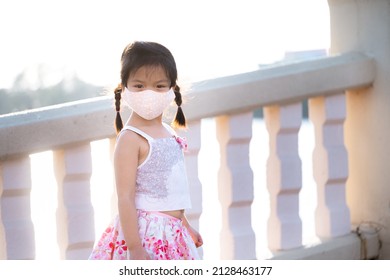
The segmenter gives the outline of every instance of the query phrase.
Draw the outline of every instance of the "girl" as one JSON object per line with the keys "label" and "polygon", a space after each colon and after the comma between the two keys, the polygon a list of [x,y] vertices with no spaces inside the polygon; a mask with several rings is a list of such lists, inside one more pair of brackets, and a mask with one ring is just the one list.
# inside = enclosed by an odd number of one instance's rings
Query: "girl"
{"label": "girl", "polygon": [[[186,147],[184,140],[178,137],[171,127],[162,122],[162,113],[174,99],[178,107],[174,123],[177,127],[186,127],[185,118],[181,108],[182,99],[180,89],[176,83],[177,77],[176,65],[173,57],[169,50],[160,44],[149,42],[134,42],[124,49],[121,59],[121,83],[115,90],[117,141],[114,154],[114,167],[118,200],[118,214],[96,244],[89,259],[134,259],[143,260],[150,259],[154,260],[163,259],[199,259],[196,248],[203,244],[201,236],[195,229],[191,227],[184,214],[184,210],[191,207],[188,185],[182,149]],[[121,99],[132,109],[132,113],[124,127],[119,113]]]}

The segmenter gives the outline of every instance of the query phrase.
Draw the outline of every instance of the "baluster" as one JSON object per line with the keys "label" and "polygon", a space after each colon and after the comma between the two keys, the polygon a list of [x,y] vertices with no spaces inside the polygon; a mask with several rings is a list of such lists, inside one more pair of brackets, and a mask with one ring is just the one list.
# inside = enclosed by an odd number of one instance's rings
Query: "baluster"
{"label": "baluster", "polygon": [[95,237],[94,230],[94,214],[91,202],[90,187],[90,178],[92,173],[91,150],[90,143],[61,150],[54,151],[54,163],[55,173],[58,185],[58,200],[57,219],[58,241],[60,249],[60,259],[87,259],[92,249]]}
{"label": "baluster", "polygon": [[313,98],[309,100],[309,114],[315,130],[315,148],[313,154],[313,171],[315,180],[317,184],[317,191],[318,203],[316,211],[316,233],[318,237],[324,238],[340,236],[350,232],[350,215],[345,196],[346,188],[346,181],[348,177],[348,163],[347,152],[344,143],[344,132],[343,127],[346,116],[346,103],[344,94],[334,95],[335,96]]}
{"label": "baluster", "polygon": [[4,260],[7,259],[7,254],[6,249],[7,249],[6,245],[6,241],[5,230],[3,225],[2,216],[2,210],[1,212],[2,206],[1,208],[2,202],[3,184],[3,180],[1,164],[0,162],[0,260]]}
{"label": "baluster", "polygon": [[[201,146],[201,120],[195,121],[188,124],[189,129],[185,131],[178,131],[179,136],[186,138],[188,143],[188,150],[184,153],[185,157],[186,168],[190,190],[191,199],[192,203],[192,208],[186,211],[186,216],[191,224],[195,229],[199,230],[199,222],[200,216],[202,212],[202,185],[199,179],[198,166],[198,157]],[[204,255],[201,247],[199,250],[200,255]]]}
{"label": "baluster", "polygon": [[34,228],[31,217],[31,205],[30,201],[31,185],[31,165],[30,158],[27,156],[22,158],[6,161],[2,163],[2,177],[0,177],[0,195],[2,191],[0,203],[1,209],[1,220],[3,225],[5,244],[6,242],[5,252],[0,253],[7,259],[35,259],[35,237]]}
{"label": "baluster", "polygon": [[116,186],[115,180],[114,165],[114,154],[116,143],[117,138],[110,138],[109,141],[109,149],[111,164],[111,171],[113,175],[113,180],[112,184],[113,188],[113,192],[111,198],[111,215],[112,217],[118,214],[118,200]]}
{"label": "baluster", "polygon": [[255,235],[251,225],[251,205],[253,201],[253,173],[250,166],[249,157],[249,146],[252,135],[252,123],[253,115],[251,111],[250,113],[228,116],[221,116],[216,119],[217,140],[219,141],[221,161],[218,177],[219,193],[219,199],[221,204],[222,212],[221,249],[221,259],[256,259]]}
{"label": "baluster", "polygon": [[270,146],[269,157],[267,161],[267,185],[270,196],[270,215],[267,228],[268,236],[268,246],[270,250],[286,250],[298,247],[302,245],[302,223],[299,214],[299,195],[302,185],[302,179],[301,162],[298,150],[298,134],[302,120],[302,115],[301,102],[284,106],[272,106],[264,108],[265,119],[269,137]]}
{"label": "baluster", "polygon": [[202,187],[201,183],[199,179],[198,168],[198,156],[201,146],[201,124],[201,121],[192,122],[188,125],[189,129],[185,131],[178,131],[179,136],[187,138],[188,150],[184,153],[188,180],[190,187],[190,192],[192,204],[192,208],[187,211],[187,217],[191,223],[195,228],[199,229],[199,220],[202,210]]}

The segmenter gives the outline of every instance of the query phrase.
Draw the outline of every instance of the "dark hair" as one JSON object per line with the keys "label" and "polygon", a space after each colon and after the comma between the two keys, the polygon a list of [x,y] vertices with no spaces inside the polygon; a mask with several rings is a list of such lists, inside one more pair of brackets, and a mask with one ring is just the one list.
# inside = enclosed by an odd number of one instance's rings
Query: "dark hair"
{"label": "dark hair", "polygon": [[118,134],[124,126],[120,114],[120,100],[122,91],[126,86],[129,76],[143,66],[160,66],[165,70],[166,74],[170,81],[170,87],[174,87],[175,101],[178,107],[177,113],[173,122],[173,125],[179,127],[186,127],[186,121],[181,107],[182,103],[182,96],[180,91],[180,87],[176,84],[177,78],[177,70],[174,58],[169,50],[160,44],[153,42],[136,41],[126,46],[121,57],[121,82],[114,91],[115,97],[115,105],[117,113],[115,124],[117,132]]}

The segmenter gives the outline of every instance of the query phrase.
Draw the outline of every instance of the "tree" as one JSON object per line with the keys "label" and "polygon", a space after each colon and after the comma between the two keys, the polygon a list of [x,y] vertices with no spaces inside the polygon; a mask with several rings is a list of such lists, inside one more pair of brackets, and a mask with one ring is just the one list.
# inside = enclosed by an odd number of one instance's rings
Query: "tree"
{"label": "tree", "polygon": [[73,74],[53,85],[49,86],[44,85],[42,76],[43,74],[39,67],[37,73],[38,82],[31,84],[28,79],[28,70],[25,70],[18,75],[15,79],[13,87],[9,89],[0,89],[0,114],[4,114],[52,105],[89,98],[103,95],[104,91],[104,87],[92,85],[83,81]]}

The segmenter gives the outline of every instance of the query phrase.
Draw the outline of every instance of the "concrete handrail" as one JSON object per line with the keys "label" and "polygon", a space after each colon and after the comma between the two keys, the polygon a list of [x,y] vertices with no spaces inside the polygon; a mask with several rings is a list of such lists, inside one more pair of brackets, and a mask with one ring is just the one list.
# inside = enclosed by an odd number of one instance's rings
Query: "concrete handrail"
{"label": "concrete handrail", "polygon": [[[348,53],[342,55],[271,67],[247,73],[194,83],[187,96],[189,101],[182,106],[189,121],[193,121],[208,117],[250,111],[263,106],[274,104],[284,104],[322,95],[328,95],[349,89],[370,86],[373,82],[375,75],[374,60],[366,55],[359,53]],[[114,122],[115,113],[112,97],[99,97],[90,99],[0,116],[0,159],[47,150],[86,141],[91,141],[106,138],[115,137]],[[124,109],[123,114],[124,118],[130,114],[129,110]]]}

